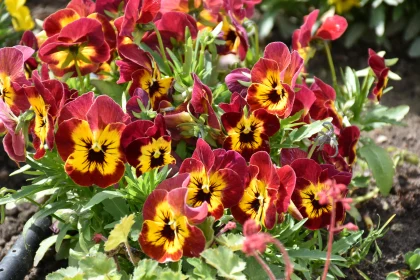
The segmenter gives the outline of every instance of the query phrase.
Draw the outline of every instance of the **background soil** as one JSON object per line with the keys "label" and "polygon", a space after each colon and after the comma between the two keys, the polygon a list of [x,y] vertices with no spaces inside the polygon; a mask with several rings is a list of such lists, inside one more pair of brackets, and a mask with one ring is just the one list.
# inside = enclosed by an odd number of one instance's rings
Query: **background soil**
{"label": "background soil", "polygon": [[[398,168],[391,193],[388,197],[379,196],[359,205],[358,209],[362,215],[368,215],[376,223],[380,220],[384,222],[395,213],[396,215],[387,233],[383,238],[378,240],[378,244],[384,256],[376,263],[371,262],[371,255],[357,267],[373,280],[383,280],[389,272],[408,267],[404,263],[404,254],[420,247],[420,167],[405,163]],[[410,112],[405,120],[406,126],[400,127],[388,127],[370,132],[369,136],[378,141],[382,147],[394,147],[411,152],[420,157],[420,143],[418,139],[420,126],[420,83],[418,77],[418,61],[407,58],[403,48],[393,53],[388,53],[387,57],[399,57],[400,61],[391,69],[404,79],[398,82],[390,81],[389,85],[394,86],[393,91],[385,95],[381,103],[390,106],[405,104],[410,105]],[[7,210],[5,223],[0,226],[0,261],[14,243],[21,231],[24,224],[35,211],[36,207],[26,204],[19,204],[15,209]],[[367,64],[367,48],[372,46],[361,45],[348,51],[335,44],[333,50],[334,60],[338,66],[348,66],[358,69],[365,68]],[[0,187],[4,186],[17,189],[25,183],[21,176],[9,177],[7,176],[16,169],[16,164],[10,161],[0,145]],[[65,6],[68,1],[44,1],[28,0],[27,3],[34,15],[38,18],[44,18],[56,10]],[[50,252],[37,268],[33,269],[25,279],[44,279],[47,274],[65,265],[65,261],[55,262],[53,252]],[[318,54],[316,60],[311,62],[310,67],[322,78],[328,77],[326,58],[322,54]],[[348,279],[362,279],[355,269],[350,269]]]}

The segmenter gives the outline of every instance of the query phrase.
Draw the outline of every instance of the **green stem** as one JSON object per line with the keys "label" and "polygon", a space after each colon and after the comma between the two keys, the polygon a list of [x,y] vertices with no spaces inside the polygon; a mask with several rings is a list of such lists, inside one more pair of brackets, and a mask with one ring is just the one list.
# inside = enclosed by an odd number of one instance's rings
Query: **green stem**
{"label": "green stem", "polygon": [[367,200],[369,200],[375,197],[379,192],[379,188],[377,187],[374,188],[374,189],[363,196],[360,196],[353,199],[353,202],[356,204],[358,204]]}
{"label": "green stem", "polygon": [[334,64],[331,53],[330,48],[327,41],[322,41],[324,42],[324,46],[326,53],[331,73],[333,84],[334,89],[337,91],[337,78],[335,69]]}
{"label": "green stem", "polygon": [[84,80],[82,74],[81,76],[81,72],[79,66],[77,62],[77,60],[74,60],[76,70],[79,80],[82,93],[86,92],[85,91]]}
{"label": "green stem", "polygon": [[[164,64],[169,68],[168,60],[167,59],[166,54],[163,43],[161,35],[158,29],[155,24],[152,24],[154,30],[156,34],[158,40],[159,48],[161,55],[163,59]],[[169,74],[171,73],[166,73]]]}
{"label": "green stem", "polygon": [[255,61],[256,61],[260,58],[259,41],[259,35],[258,28],[255,22],[254,25],[254,32],[255,48],[255,59],[256,57]]}
{"label": "green stem", "polygon": [[312,146],[308,154],[307,158],[310,159],[311,159],[312,156],[315,150],[318,145],[318,141],[315,141]]}

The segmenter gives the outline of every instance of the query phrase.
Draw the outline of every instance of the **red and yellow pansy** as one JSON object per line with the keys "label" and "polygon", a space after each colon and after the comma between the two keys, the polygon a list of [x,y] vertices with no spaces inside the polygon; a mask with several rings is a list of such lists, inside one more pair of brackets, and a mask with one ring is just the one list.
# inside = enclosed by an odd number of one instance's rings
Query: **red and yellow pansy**
{"label": "red and yellow pansy", "polygon": [[208,213],[217,219],[222,217],[225,208],[229,208],[237,204],[241,198],[243,193],[243,178],[247,171],[247,167],[246,162],[240,154],[234,151],[226,151],[222,149],[211,150],[210,146],[202,139],[198,139],[196,148],[191,158],[185,159],[180,167],[179,174],[187,173],[191,176],[187,187],[188,189],[187,204],[193,207],[197,207],[202,205],[206,202],[208,206]]}
{"label": "red and yellow pansy", "polygon": [[110,57],[110,49],[108,44],[106,43],[101,23],[98,20],[89,18],[81,18],[64,26],[57,34],[50,37],[40,46],[39,53],[39,57],[43,62],[47,63],[54,74],[60,77],[67,73],[72,72],[73,78],[79,74],[84,75],[94,72],[99,68],[100,64],[107,61]]}
{"label": "red and yellow pansy", "polygon": [[[226,108],[230,108],[229,111],[222,115],[221,118],[222,123],[228,135],[223,144],[223,148],[239,152],[246,160],[249,160],[252,154],[258,151],[270,152],[269,141],[269,137],[275,134],[280,128],[280,123],[278,119],[275,115],[269,113],[264,109],[258,109],[254,111],[246,113],[243,110],[247,103],[239,94],[234,94],[233,93],[230,106],[223,105],[222,109]],[[236,109],[238,111],[232,111]]]}
{"label": "red and yellow pansy", "polygon": [[188,189],[185,187],[189,182],[189,178],[188,174],[182,174],[162,182],[148,197],[143,208],[143,217],[144,221],[139,238],[139,242],[144,253],[150,257],[162,263],[167,262],[180,260],[182,256],[191,257],[198,257],[205,247],[205,238],[201,230],[192,224],[202,223],[207,216],[207,204],[205,203],[196,208],[189,207],[186,203]]}
{"label": "red and yellow pansy", "polygon": [[251,85],[248,89],[247,97],[247,101],[252,111],[262,108],[267,110],[270,113],[275,114],[281,118],[285,118],[289,116],[292,110],[295,97],[294,88],[296,80],[303,65],[303,60],[296,52],[290,53],[286,45],[279,42],[268,44],[265,50],[264,55],[254,66],[251,71]]}
{"label": "red and yellow pansy", "polygon": [[121,144],[125,151],[127,160],[129,164],[136,168],[136,172],[137,176],[154,169],[175,163],[175,159],[171,153],[171,137],[167,134],[164,120],[162,115],[158,114],[154,121],[138,120],[127,125],[122,134],[121,139]]}
{"label": "red and yellow pansy", "polygon": [[95,99],[93,93],[87,93],[66,104],[62,110],[58,121],[59,125],[55,138],[57,149],[61,157],[65,162],[65,171],[76,184],[83,186],[90,186],[94,184],[102,188],[108,187],[118,182],[124,174],[125,166],[124,167],[125,157],[121,144],[121,136],[125,127],[125,123],[129,118],[122,110],[120,106],[108,96],[100,96]]}
{"label": "red and yellow pansy", "polygon": [[291,196],[295,186],[295,182],[296,178],[293,171],[288,165],[281,168],[275,168],[268,153],[261,151],[254,153],[251,157],[243,197],[237,205],[231,208],[232,214],[239,223],[244,224],[248,219],[252,219],[258,224],[268,229],[273,228],[277,220],[277,211],[280,215],[278,220],[280,223],[283,219],[283,213],[287,211],[290,201]]}
{"label": "red and yellow pansy", "polygon": [[[350,183],[352,175],[348,172],[341,172],[335,169],[333,165],[326,164],[321,165],[311,159],[300,158],[293,161],[291,165],[296,175],[296,186],[291,199],[303,217],[308,219],[305,225],[308,229],[314,230],[326,227],[330,224],[332,206],[331,203],[327,204],[321,204],[319,193],[328,190],[331,186],[330,182],[333,180],[338,184],[342,184],[346,186]],[[341,202],[337,202],[336,207],[336,221],[339,223],[343,221],[345,217],[345,210]],[[342,197],[345,197],[347,190],[343,190]]]}

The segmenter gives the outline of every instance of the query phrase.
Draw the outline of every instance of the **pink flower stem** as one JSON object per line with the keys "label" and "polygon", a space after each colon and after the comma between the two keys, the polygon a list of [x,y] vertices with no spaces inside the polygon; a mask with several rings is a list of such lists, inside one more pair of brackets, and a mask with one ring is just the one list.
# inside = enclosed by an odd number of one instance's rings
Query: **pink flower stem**
{"label": "pink flower stem", "polygon": [[270,280],[276,280],[276,278],[275,276],[269,267],[260,256],[258,252],[256,251],[254,251],[252,255],[257,261],[261,266],[269,277]]}
{"label": "pink flower stem", "polygon": [[327,252],[327,256],[325,264],[323,273],[322,280],[326,280],[331,260],[332,247],[333,245],[334,236],[336,221],[336,202],[334,198],[332,201],[332,206],[330,222],[329,234],[328,239]]}
{"label": "pink flower stem", "polygon": [[274,238],[273,237],[271,242],[279,249],[283,256],[283,258],[285,265],[285,279],[288,280],[291,278],[291,274],[293,273],[293,267],[290,261],[290,259],[286,250],[282,243],[278,240]]}

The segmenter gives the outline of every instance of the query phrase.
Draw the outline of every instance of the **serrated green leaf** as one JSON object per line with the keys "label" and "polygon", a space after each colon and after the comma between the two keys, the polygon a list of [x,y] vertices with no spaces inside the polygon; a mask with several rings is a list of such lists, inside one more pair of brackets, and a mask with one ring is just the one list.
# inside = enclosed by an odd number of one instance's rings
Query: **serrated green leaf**
{"label": "serrated green leaf", "polygon": [[134,222],[134,214],[132,214],[123,218],[122,218],[120,223],[116,225],[109,235],[108,239],[105,243],[104,247],[105,251],[110,251],[115,249],[122,243],[127,244],[128,242],[128,236],[132,226],[133,226]]}
{"label": "serrated green leaf", "polygon": [[51,273],[46,276],[46,280],[83,280],[84,273],[78,268],[74,267],[66,267],[68,268],[63,268]]}
{"label": "serrated green leaf", "polygon": [[392,187],[394,173],[395,173],[393,162],[386,150],[372,143],[364,146],[360,149],[358,154],[367,162],[369,167],[372,172],[373,176],[380,191],[382,195],[388,195]]}
{"label": "serrated green leaf", "polygon": [[161,266],[160,268],[158,262],[150,259],[142,259],[138,264],[133,273],[133,279],[131,280],[159,280],[158,276],[162,270]]}
{"label": "serrated green leaf", "polygon": [[90,254],[90,256],[86,257],[79,261],[79,266],[81,270],[85,273],[85,278],[88,279],[96,277],[95,279],[99,279],[110,280],[108,279],[116,280],[120,279],[121,275],[117,271],[116,265],[113,259],[109,258],[103,253],[98,252],[94,254]]}
{"label": "serrated green leaf", "polygon": [[217,269],[217,272],[220,277],[224,277],[230,279],[241,280],[245,280],[246,276],[243,274],[246,264],[239,256],[235,254],[229,248],[222,246],[217,247],[219,248],[213,249],[208,249],[201,253],[201,255],[207,263]]}
{"label": "serrated green leaf", "polygon": [[200,259],[198,258],[188,258],[187,261],[190,264],[194,267],[193,272],[193,276],[192,274],[190,278],[195,279],[211,280],[216,279],[216,277],[217,271],[212,267],[207,264]]}
{"label": "serrated green leaf", "polygon": [[228,233],[229,234],[224,234],[216,238],[216,241],[220,244],[229,248],[233,251],[237,251],[242,249],[244,238],[242,235],[238,234]]}

